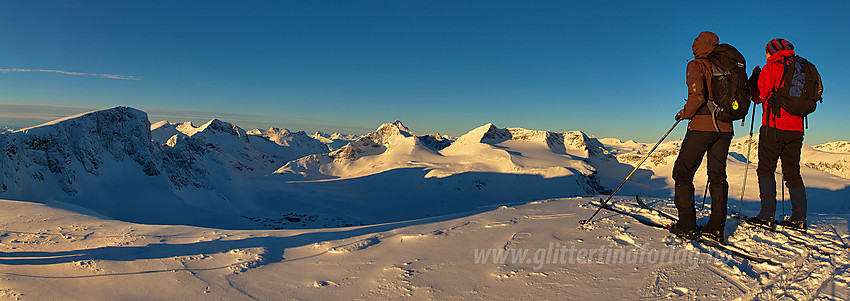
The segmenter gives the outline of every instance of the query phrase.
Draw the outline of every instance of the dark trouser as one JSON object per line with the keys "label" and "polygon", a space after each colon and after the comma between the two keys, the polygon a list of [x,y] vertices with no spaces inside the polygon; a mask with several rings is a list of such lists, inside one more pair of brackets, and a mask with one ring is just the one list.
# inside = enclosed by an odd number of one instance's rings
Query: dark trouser
{"label": "dark trouser", "polygon": [[674,201],[679,213],[679,222],[684,230],[696,228],[696,216],[694,200],[694,190],[693,179],[704,157],[707,157],[707,170],[709,181],[709,190],[712,198],[710,219],[706,227],[707,231],[721,229],[725,224],[727,210],[726,206],[728,194],[728,184],[726,180],[726,164],[728,152],[732,137],[732,133],[709,132],[688,130],[682,143],[681,148],[673,169],[673,178],[675,182]]}
{"label": "dark trouser", "polygon": [[776,184],[774,175],[777,167],[777,161],[781,159],[783,180],[788,188],[792,206],[792,220],[804,220],[807,212],[807,203],[804,184],[800,172],[801,149],[803,144],[803,132],[781,130],[762,125],[759,132],[758,163],[757,172],[759,179],[761,206],[760,218],[772,220],[775,216],[776,200]]}

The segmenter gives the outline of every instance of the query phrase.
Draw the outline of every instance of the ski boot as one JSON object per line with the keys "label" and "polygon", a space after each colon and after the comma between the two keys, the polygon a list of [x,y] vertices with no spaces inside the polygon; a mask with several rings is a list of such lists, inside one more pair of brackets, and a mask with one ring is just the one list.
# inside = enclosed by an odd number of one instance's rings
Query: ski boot
{"label": "ski boot", "polygon": [[778,223],[778,225],[805,233],[807,228],[806,221],[805,219],[801,220],[796,220],[788,219]]}
{"label": "ski boot", "polygon": [[709,227],[707,226],[700,229],[700,235],[701,235],[707,238],[721,243],[725,242],[724,228],[726,228],[722,226],[718,227]]}
{"label": "ski boot", "polygon": [[671,225],[669,229],[668,228],[669,232],[675,235],[681,239],[685,241],[693,241],[698,240],[700,232],[696,229],[683,229],[679,223],[674,223],[676,224]]}
{"label": "ski boot", "polygon": [[764,219],[760,217],[757,216],[755,217],[748,218],[744,221],[747,223],[753,225],[767,228],[771,230],[775,229],[775,221],[771,219]]}

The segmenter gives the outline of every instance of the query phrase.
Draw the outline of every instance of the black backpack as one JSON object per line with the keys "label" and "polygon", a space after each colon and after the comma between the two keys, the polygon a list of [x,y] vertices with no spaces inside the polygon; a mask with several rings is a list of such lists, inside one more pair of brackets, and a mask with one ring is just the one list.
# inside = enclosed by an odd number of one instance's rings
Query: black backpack
{"label": "black backpack", "polygon": [[743,119],[749,111],[751,99],[751,93],[750,84],[746,72],[746,65],[745,58],[732,46],[728,44],[720,44],[706,57],[711,66],[712,77],[710,90],[711,89],[712,97],[707,102],[707,106],[712,113],[715,119],[724,122],[731,122]]}
{"label": "black backpack", "polygon": [[[823,88],[820,76],[814,65],[800,56],[788,57],[784,62],[785,68],[782,77],[782,81],[783,85],[775,90],[770,99],[775,105],[771,105],[771,107],[780,107],[789,113],[797,116],[804,117],[815,111],[818,102],[822,102],[822,96]],[[775,116],[779,117],[779,110],[772,110]]]}

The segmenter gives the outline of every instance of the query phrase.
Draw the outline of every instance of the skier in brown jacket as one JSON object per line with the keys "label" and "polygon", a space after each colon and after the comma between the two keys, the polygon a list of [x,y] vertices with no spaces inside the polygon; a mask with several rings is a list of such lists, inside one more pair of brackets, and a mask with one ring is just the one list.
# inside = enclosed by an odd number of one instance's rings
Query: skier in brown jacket
{"label": "skier in brown jacket", "polygon": [[695,59],[687,64],[686,82],[688,87],[688,99],[683,108],[676,116],[676,120],[689,119],[688,129],[673,169],[672,175],[675,182],[674,200],[679,216],[679,221],[670,228],[671,232],[686,240],[696,240],[700,234],[696,222],[693,178],[704,157],[707,156],[709,184],[708,189],[711,195],[711,214],[708,222],[702,229],[702,234],[718,241],[723,241],[727,207],[728,185],[726,178],[726,160],[733,133],[732,124],[715,120],[706,103],[710,94],[711,66],[706,57],[720,44],[716,34],[706,31],[699,34],[692,46]]}

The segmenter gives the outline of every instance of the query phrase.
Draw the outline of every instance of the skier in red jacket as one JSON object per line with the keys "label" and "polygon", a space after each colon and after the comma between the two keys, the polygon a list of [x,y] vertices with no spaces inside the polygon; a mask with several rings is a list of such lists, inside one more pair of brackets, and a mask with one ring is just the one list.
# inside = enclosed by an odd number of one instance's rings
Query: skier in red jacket
{"label": "skier in red jacket", "polygon": [[759,130],[758,165],[757,171],[761,204],[761,211],[756,217],[750,218],[746,222],[773,227],[775,222],[776,198],[776,182],[774,174],[777,166],[777,162],[781,157],[783,178],[788,189],[792,206],[792,214],[790,218],[778,224],[805,231],[807,204],[805,187],[800,174],[800,159],[803,142],[803,118],[789,113],[780,107],[772,108],[771,96],[783,83],[782,79],[785,69],[795,55],[794,46],[786,40],[777,38],[770,41],[765,48],[767,61],[760,73],[757,66],[753,71],[751,82],[758,82],[753,86],[758,89],[753,95],[753,103],[762,104],[763,110],[763,115],[762,125]]}

